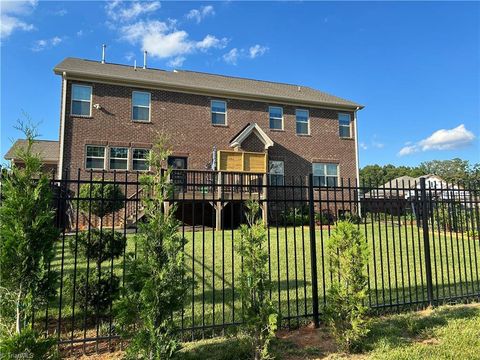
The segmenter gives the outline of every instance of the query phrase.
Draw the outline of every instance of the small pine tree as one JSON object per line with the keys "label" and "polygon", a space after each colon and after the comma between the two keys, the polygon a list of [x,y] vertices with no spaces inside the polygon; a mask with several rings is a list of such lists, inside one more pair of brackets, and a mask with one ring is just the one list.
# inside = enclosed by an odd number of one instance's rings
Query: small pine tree
{"label": "small pine tree", "polygon": [[271,339],[275,336],[278,320],[278,315],[269,297],[269,292],[271,288],[271,284],[269,280],[268,269],[267,232],[262,220],[258,216],[260,208],[258,202],[252,201],[248,201],[246,214],[247,224],[242,224],[240,228],[240,237],[236,247],[239,253],[243,258],[243,270],[240,276],[240,290],[243,308],[243,327],[246,332],[252,339],[252,346],[255,360],[262,359],[270,359],[269,346]]}
{"label": "small pine tree", "polygon": [[347,221],[339,221],[327,242],[327,255],[330,260],[330,271],[333,275],[334,281],[327,295],[327,324],[332,327],[332,332],[340,348],[345,351],[352,351],[358,349],[360,342],[368,333],[368,322],[366,318],[368,307],[365,305],[368,293],[368,279],[366,271],[368,262],[368,249],[364,237],[355,225]]}
{"label": "small pine tree", "polygon": [[[54,223],[55,214],[52,205],[52,191],[49,178],[42,170],[42,162],[40,156],[34,153],[33,148],[36,135],[35,129],[27,125],[20,124],[19,128],[25,135],[27,139],[26,145],[18,149],[16,156],[24,164],[21,168],[13,165],[8,175],[2,179],[2,196],[0,210],[0,277],[1,281],[0,314],[2,325],[2,331],[13,333],[13,328],[19,336],[30,322],[30,316],[33,310],[44,304],[55,295],[55,286],[56,274],[53,270],[49,271],[48,266],[54,257],[54,245],[59,236],[59,232]],[[13,311],[9,299],[13,301]]]}
{"label": "small pine tree", "polygon": [[150,195],[142,199],[145,211],[145,222],[139,225],[139,233],[137,237],[139,255],[135,258],[132,253],[127,257],[125,284],[123,291],[123,297],[116,303],[115,308],[119,325],[123,328],[123,335],[131,340],[127,352],[128,358],[166,359],[170,358],[178,351],[180,344],[178,340],[174,323],[174,318],[183,307],[187,294],[189,281],[186,275],[183,249],[185,240],[178,231],[179,223],[174,217],[175,207],[166,212],[164,208],[164,202],[172,191],[172,187],[168,180],[170,169],[163,171],[162,166],[170,153],[166,148],[166,138],[161,136],[151,151],[149,161],[154,174],[143,176],[141,180],[144,193]]}

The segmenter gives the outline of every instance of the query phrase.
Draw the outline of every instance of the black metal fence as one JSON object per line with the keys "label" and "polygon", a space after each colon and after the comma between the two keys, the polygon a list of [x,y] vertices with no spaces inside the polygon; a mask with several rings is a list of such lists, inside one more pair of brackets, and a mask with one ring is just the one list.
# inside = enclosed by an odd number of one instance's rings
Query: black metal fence
{"label": "black metal fence", "polygon": [[[165,205],[167,212],[176,203],[176,215],[181,224],[179,230],[187,241],[185,248],[186,261],[192,279],[191,290],[182,313],[176,320],[185,340],[226,333],[240,323],[242,310],[237,284],[238,275],[242,270],[242,260],[235,250],[235,242],[239,235],[237,228],[244,218],[245,200],[252,199],[259,201],[268,232],[269,277],[273,285],[270,296],[280,312],[283,326],[294,327],[313,321],[316,325],[320,322],[333,276],[328,270],[329,259],[325,251],[325,246],[339,219],[350,219],[364,235],[370,251],[368,269],[369,305],[373,312],[394,311],[452,302],[480,299],[480,189],[474,184],[427,183],[423,178],[419,183],[402,183],[390,188],[354,184],[349,180],[341,180],[333,187],[318,187],[313,178],[285,178],[281,185],[270,185],[266,174],[177,171],[171,175],[176,190]],[[49,268],[59,274],[57,296],[34,315],[34,326],[58,337],[60,343],[83,344],[115,343],[118,333],[111,305],[125,279],[125,257],[128,252],[136,253],[137,224],[144,220],[142,201],[143,193],[138,174],[124,173],[83,174],[79,171],[76,179],[52,180],[56,190],[57,225],[63,229],[57,245],[57,255]],[[101,261],[94,261],[82,253],[81,240],[94,237],[96,232],[115,232],[126,239],[126,245],[119,253]],[[93,212],[96,204],[113,200],[80,191],[87,184],[118,187],[125,196],[113,202],[123,202],[113,213],[100,217]]]}

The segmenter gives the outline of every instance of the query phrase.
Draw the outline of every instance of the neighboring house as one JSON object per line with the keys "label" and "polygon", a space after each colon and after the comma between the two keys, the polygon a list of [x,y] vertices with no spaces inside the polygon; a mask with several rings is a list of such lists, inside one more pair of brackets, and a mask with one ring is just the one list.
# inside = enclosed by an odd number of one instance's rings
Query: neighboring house
{"label": "neighboring house", "polygon": [[[43,164],[44,170],[55,175],[58,171],[59,155],[59,142],[51,140],[35,140],[32,146],[32,152],[39,155],[41,159]],[[11,164],[20,167],[24,166],[23,160],[18,157],[17,153],[18,149],[27,146],[27,140],[23,139],[18,139],[12,146],[5,155],[5,159],[11,161]]]}
{"label": "neighboring house", "polygon": [[114,171],[148,171],[145,159],[159,131],[168,135],[173,152],[167,163],[177,169],[202,170],[211,169],[219,171],[261,174],[268,174],[270,183],[283,184],[293,177],[306,177],[313,172],[315,185],[332,186],[340,183],[339,178],[350,179],[354,184],[358,178],[358,162],[356,113],[362,106],[350,101],[304,86],[187,71],[167,71],[106,63],[67,57],[54,68],[54,72],[62,77],[59,175],[76,178],[78,168],[82,178],[88,178],[91,171],[106,171],[107,177]]}

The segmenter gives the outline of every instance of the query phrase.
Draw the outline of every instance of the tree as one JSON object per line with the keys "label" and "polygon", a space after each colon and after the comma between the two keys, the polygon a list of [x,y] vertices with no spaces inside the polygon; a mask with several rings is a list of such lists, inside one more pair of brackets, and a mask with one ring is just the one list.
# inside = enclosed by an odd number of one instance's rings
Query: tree
{"label": "tree", "polygon": [[164,171],[160,168],[170,153],[166,148],[166,138],[161,136],[151,151],[149,161],[153,171],[153,175],[146,175],[141,178],[142,186],[145,196],[142,200],[145,208],[145,222],[139,225],[140,232],[137,237],[139,255],[135,258],[134,254],[129,254],[127,258],[125,284],[123,291],[123,297],[115,304],[116,318],[123,329],[123,336],[130,338],[130,343],[126,355],[131,358],[166,359],[171,358],[179,348],[179,343],[175,329],[174,318],[183,307],[187,295],[189,279],[186,275],[186,270],[183,248],[185,244],[185,240],[178,231],[179,223],[174,217],[175,205],[167,213],[164,208],[164,202],[172,192],[172,187],[168,180],[171,169]]}
{"label": "tree", "polygon": [[21,333],[26,325],[33,310],[48,301],[55,293],[55,283],[56,273],[48,267],[54,256],[54,244],[60,234],[54,223],[54,212],[52,208],[52,190],[48,176],[42,172],[42,162],[40,157],[33,153],[32,147],[35,141],[36,133],[34,128],[20,124],[19,128],[25,135],[27,139],[26,146],[18,149],[16,156],[25,164],[21,169],[13,165],[10,172],[2,181],[2,198],[0,210],[0,269],[2,296],[1,312],[2,322],[9,321],[12,314],[9,310],[9,303],[5,304],[4,300],[13,299],[14,303],[15,330],[17,334]]}
{"label": "tree", "polygon": [[444,180],[448,182],[455,182],[463,181],[467,180],[470,169],[469,161],[458,158],[456,158],[449,160],[434,160],[430,161],[422,162],[419,167],[424,174],[433,174],[438,176]]}
{"label": "tree", "polygon": [[236,247],[243,260],[243,270],[240,275],[240,289],[243,311],[242,315],[243,319],[243,326],[246,331],[251,337],[255,360],[262,359],[269,359],[269,343],[274,336],[277,328],[278,315],[269,297],[269,292],[271,288],[268,273],[268,265],[267,232],[262,220],[258,216],[260,208],[258,202],[250,201],[246,204],[247,210],[246,216],[247,224],[242,224],[240,228],[240,236]]}

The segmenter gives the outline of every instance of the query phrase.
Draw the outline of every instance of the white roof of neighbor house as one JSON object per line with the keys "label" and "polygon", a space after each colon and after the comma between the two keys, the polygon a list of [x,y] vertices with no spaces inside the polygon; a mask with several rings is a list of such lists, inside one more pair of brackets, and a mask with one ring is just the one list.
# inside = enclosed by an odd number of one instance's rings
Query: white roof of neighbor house
{"label": "white roof of neighbor house", "polygon": [[131,66],[101,62],[68,57],[54,67],[54,72],[60,75],[65,72],[67,76],[94,81],[115,81],[146,86],[155,86],[168,89],[189,92],[196,92],[218,94],[225,97],[232,96],[237,96],[281,102],[326,106],[353,110],[364,107],[356,103],[306,86],[220,75],[199,72],[179,70],[173,71],[168,71],[150,68],[135,68]]}

